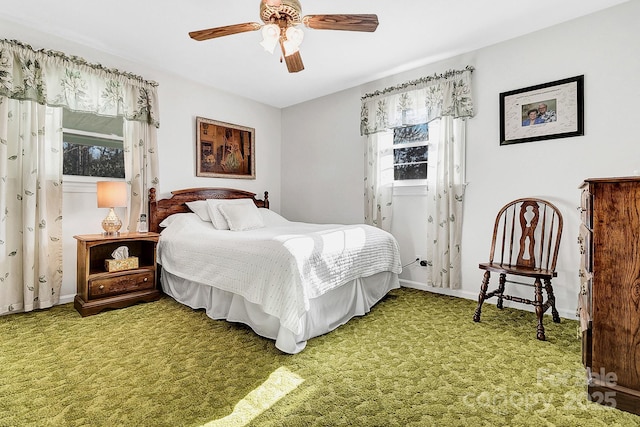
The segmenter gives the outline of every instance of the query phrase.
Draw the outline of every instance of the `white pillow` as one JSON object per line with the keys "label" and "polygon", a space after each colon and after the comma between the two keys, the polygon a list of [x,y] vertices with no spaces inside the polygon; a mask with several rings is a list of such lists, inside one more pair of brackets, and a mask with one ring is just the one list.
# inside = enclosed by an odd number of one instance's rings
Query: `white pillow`
{"label": "white pillow", "polygon": [[243,202],[222,204],[218,204],[218,209],[225,219],[231,231],[242,231],[255,229],[264,227],[264,223],[261,215],[258,209],[252,200],[248,199],[242,199],[247,202]]}
{"label": "white pillow", "polygon": [[206,200],[196,200],[198,201],[186,202],[186,204],[190,210],[195,213],[199,216],[201,220],[209,222],[211,219],[208,210],[208,206]]}
{"label": "white pillow", "polygon": [[165,228],[168,227],[179,218],[183,216],[190,215],[195,215],[192,213],[176,213],[178,214],[173,214],[166,217],[161,223],[160,221],[159,227]]}
{"label": "white pillow", "polygon": [[222,214],[218,209],[218,205],[236,202],[236,200],[216,199],[208,199],[206,200],[209,216],[211,221],[216,229],[221,230],[229,230],[229,226],[226,220]]}

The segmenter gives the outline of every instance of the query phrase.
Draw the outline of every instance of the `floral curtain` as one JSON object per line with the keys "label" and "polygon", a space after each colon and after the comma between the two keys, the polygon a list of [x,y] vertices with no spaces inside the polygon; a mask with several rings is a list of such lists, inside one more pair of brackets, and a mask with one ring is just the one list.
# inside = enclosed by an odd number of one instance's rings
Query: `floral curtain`
{"label": "floral curtain", "polygon": [[393,176],[393,132],[378,132],[373,134],[369,135],[365,150],[365,193],[364,197],[365,209],[365,223],[373,225],[386,231],[391,231],[392,210]]}
{"label": "floral curtain", "polygon": [[0,96],[0,314],[50,307],[58,302],[62,276],[61,177],[62,154],[61,109],[48,107],[29,101],[20,101]]}
{"label": "floral curtain", "polygon": [[434,124],[439,128],[434,133],[438,135],[438,140],[429,145],[429,156],[427,178],[427,242],[426,261],[427,284],[431,286],[458,289],[461,285],[461,256],[462,218],[465,183],[465,119],[444,116]]}
{"label": "floral curtain", "polygon": [[[362,98],[361,117],[361,134],[368,136],[367,150],[375,146],[374,135],[396,127],[426,123],[438,127],[437,140],[429,142],[429,155],[427,185],[428,208],[426,213],[428,250],[427,257],[427,284],[438,287],[459,288],[461,279],[460,252],[464,191],[465,120],[474,114],[471,86],[472,66],[462,70],[452,70],[440,75],[431,76],[366,95]],[[365,184],[365,201],[378,193],[387,199],[377,200],[379,205],[391,207],[392,195],[382,191],[374,185]],[[382,167],[381,163],[367,162],[366,179]]]}
{"label": "floral curtain", "polygon": [[158,183],[157,172],[157,128],[141,121],[124,121],[124,149],[125,171],[125,181],[130,185],[128,209],[128,224],[122,225],[130,231],[136,231],[140,213],[148,214],[148,196],[149,188],[156,187]]}
{"label": "floral curtain", "polygon": [[145,209],[147,188],[157,183],[157,150],[156,129],[159,125],[158,118],[157,84],[146,81],[137,76],[89,63],[78,57],[71,57],[51,50],[36,50],[18,41],[0,40],[0,314],[48,307],[57,303],[62,282],[61,193],[62,169],[62,108],[108,116],[123,116],[125,120],[125,179],[134,191],[130,191],[129,228],[134,229],[139,213]]}

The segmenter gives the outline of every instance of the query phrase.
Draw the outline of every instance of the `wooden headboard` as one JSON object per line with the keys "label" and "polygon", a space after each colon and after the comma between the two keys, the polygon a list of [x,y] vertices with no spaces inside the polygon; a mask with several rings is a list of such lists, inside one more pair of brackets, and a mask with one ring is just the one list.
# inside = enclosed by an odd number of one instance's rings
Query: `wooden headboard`
{"label": "wooden headboard", "polygon": [[255,199],[255,193],[235,189],[221,188],[196,188],[172,191],[171,198],[156,200],[156,188],[149,189],[149,231],[154,232],[161,232],[159,224],[170,215],[178,213],[183,213],[192,212],[185,203],[190,201],[212,199],[238,199],[245,198],[252,199],[258,208],[269,208],[268,192],[264,191],[264,200]]}

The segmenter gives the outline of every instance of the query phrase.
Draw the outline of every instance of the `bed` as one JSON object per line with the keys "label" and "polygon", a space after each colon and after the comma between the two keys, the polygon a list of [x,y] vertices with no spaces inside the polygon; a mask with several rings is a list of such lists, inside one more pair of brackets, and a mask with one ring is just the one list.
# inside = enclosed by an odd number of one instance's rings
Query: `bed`
{"label": "bed", "polygon": [[161,285],[164,293],[193,309],[203,309],[210,318],[246,324],[258,335],[275,341],[276,348],[285,353],[296,354],[304,349],[309,339],[330,332],[356,316],[363,316],[390,291],[399,287],[398,276],[402,269],[397,243],[391,234],[368,225],[313,224],[289,221],[269,209],[268,191],[261,200],[253,193],[229,188],[197,188],[173,191],[170,198],[156,199],[156,191],[152,188],[149,195],[149,230],[161,233],[157,258],[161,268]]}

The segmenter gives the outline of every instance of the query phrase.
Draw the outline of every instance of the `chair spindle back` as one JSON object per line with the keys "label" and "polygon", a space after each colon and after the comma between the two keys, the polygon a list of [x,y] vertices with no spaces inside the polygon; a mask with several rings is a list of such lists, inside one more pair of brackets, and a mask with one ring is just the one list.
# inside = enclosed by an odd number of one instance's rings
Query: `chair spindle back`
{"label": "chair spindle back", "polygon": [[514,267],[524,267],[542,270],[555,270],[563,224],[562,216],[559,210],[551,203],[541,199],[527,198],[513,201],[503,207],[499,212],[495,220],[490,259],[491,264],[499,257],[499,264]]}

